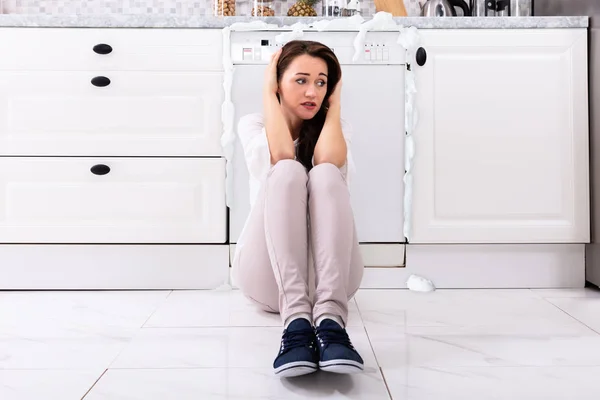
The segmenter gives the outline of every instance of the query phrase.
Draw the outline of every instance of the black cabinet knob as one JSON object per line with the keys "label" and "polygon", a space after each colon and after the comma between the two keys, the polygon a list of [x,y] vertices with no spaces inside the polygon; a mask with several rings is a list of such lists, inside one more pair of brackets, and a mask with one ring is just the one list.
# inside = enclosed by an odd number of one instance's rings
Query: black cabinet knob
{"label": "black cabinet knob", "polygon": [[110,45],[106,44],[99,44],[95,46],[94,45],[93,50],[95,53],[105,55],[110,53],[114,50],[113,49]]}
{"label": "black cabinet knob", "polygon": [[422,47],[421,47],[417,50],[416,55],[416,61],[419,66],[423,66],[426,62],[427,58],[427,54],[425,49]]}
{"label": "black cabinet knob", "polygon": [[111,82],[109,78],[104,76],[97,76],[99,77],[94,77],[91,81],[91,82],[94,86],[101,87],[105,87],[109,85],[110,85]]}
{"label": "black cabinet knob", "polygon": [[110,171],[110,167],[106,165],[102,164],[97,164],[99,165],[95,165],[91,168],[91,172],[96,175],[105,175],[109,173]]}

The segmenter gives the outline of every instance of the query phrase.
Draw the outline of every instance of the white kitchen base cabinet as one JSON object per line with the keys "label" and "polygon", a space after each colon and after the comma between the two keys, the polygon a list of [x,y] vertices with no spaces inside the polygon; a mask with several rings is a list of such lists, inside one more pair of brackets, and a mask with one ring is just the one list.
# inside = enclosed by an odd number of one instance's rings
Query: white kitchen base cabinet
{"label": "white kitchen base cabinet", "polygon": [[173,289],[214,289],[229,281],[229,245],[32,245],[20,244],[18,245],[0,245],[0,290],[68,290]]}
{"label": "white kitchen base cabinet", "polygon": [[0,243],[226,243],[225,162],[223,158],[89,158],[67,157],[0,157]]}
{"label": "white kitchen base cabinet", "polygon": [[419,112],[418,125],[414,133],[415,150],[413,176],[412,222],[409,243],[585,243],[590,241],[589,217],[587,33],[585,29],[479,30],[419,30],[420,46],[427,52],[424,65],[413,65],[417,87],[416,101]]}
{"label": "white kitchen base cabinet", "polygon": [[464,245],[456,244],[420,245],[408,244],[406,248],[406,268],[366,268],[360,288],[379,289],[385,288],[394,289],[406,289],[406,282],[412,274],[431,280],[437,289],[518,289],[541,288],[584,288],[586,279],[585,272],[585,244],[496,244]]}
{"label": "white kitchen base cabinet", "polygon": [[210,289],[222,285],[228,278],[227,210],[225,202],[225,163],[220,142],[222,133],[221,110],[223,96],[222,29],[0,28],[0,228],[0,289]]}

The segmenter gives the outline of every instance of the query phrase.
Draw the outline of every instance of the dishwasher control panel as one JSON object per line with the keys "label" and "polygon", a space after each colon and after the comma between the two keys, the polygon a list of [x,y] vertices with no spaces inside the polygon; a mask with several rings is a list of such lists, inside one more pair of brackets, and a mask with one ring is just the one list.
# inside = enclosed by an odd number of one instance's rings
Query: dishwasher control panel
{"label": "dishwasher control panel", "polygon": [[[331,48],[341,64],[406,64],[406,53],[403,47],[397,43],[399,32],[367,32],[365,39],[359,46],[357,61],[353,60],[357,50],[355,46],[355,42],[358,32],[337,32],[329,31],[325,32],[311,31],[306,31],[297,39],[317,41]],[[273,53],[285,45],[277,40],[278,35],[290,35],[290,31],[275,30],[277,31],[233,31],[230,36],[231,56],[234,64],[268,64]]]}

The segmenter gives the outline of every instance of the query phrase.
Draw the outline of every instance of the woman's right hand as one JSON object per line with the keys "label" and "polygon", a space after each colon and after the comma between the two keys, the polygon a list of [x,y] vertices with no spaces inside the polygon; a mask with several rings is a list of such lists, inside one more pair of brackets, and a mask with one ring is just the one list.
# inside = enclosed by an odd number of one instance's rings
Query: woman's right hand
{"label": "woman's right hand", "polygon": [[278,62],[282,49],[280,48],[271,56],[271,60],[265,71],[265,89],[268,94],[273,94],[277,93],[278,89],[277,72],[277,66]]}

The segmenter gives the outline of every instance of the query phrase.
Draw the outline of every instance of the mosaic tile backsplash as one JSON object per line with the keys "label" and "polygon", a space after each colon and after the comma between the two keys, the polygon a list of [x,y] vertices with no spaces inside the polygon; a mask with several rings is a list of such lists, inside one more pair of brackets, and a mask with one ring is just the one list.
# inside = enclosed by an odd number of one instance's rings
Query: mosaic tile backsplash
{"label": "mosaic tile backsplash", "polygon": [[[83,14],[87,15],[100,14],[174,14],[180,16],[190,16],[213,15],[213,0],[0,0],[0,12],[7,13],[30,14]],[[286,15],[289,9],[297,0],[273,0],[273,6],[276,16]],[[249,15],[253,5],[253,0],[236,0],[236,15],[241,16]],[[408,16],[419,16],[420,8],[418,0],[404,0]],[[376,12],[374,0],[362,0],[362,16],[368,17]],[[321,3],[314,6],[317,13],[321,16]]]}

